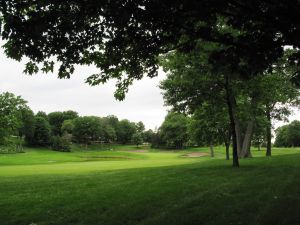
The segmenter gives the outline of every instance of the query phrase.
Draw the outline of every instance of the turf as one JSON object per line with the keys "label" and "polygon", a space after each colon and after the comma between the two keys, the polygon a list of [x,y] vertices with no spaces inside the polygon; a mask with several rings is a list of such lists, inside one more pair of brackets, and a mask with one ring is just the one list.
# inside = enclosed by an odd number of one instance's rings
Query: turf
{"label": "turf", "polygon": [[59,224],[80,224],[84,225],[95,224],[170,224],[199,225],[203,224],[262,225],[272,224],[293,225],[300,224],[300,149],[275,149],[271,158],[263,157],[264,151],[253,151],[254,157],[250,159],[241,160],[241,167],[237,169],[231,168],[231,161],[224,160],[223,147],[218,148],[214,159],[207,157],[192,158],[182,157],[188,152],[196,151],[209,152],[207,148],[197,149],[188,149],[184,151],[150,151],[146,153],[126,151],[137,148],[132,146],[114,146],[114,150],[100,151],[95,147],[88,151],[77,149],[70,153],[55,152],[43,149],[26,149],[26,153],[0,155],[0,225]]}

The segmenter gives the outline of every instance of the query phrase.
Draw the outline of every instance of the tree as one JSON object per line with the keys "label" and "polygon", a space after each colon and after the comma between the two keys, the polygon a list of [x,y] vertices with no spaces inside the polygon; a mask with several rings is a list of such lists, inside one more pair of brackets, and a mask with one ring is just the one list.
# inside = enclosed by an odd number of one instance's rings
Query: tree
{"label": "tree", "polygon": [[174,147],[177,149],[182,149],[188,140],[188,119],[185,115],[173,112],[169,112],[165,118],[165,119],[160,128],[160,134],[162,138],[166,143],[168,147]]}
{"label": "tree", "polygon": [[71,134],[73,133],[74,126],[74,123],[72,119],[66,119],[68,120],[64,120],[63,123],[61,127],[61,132],[62,134],[66,133]]}
{"label": "tree", "polygon": [[69,152],[70,152],[71,148],[71,138],[70,134],[66,133],[64,133],[61,137],[59,136],[53,136],[51,140],[51,148],[56,151]]}
{"label": "tree", "polygon": [[278,147],[290,147],[290,143],[288,141],[288,132],[289,126],[287,125],[285,125],[280,127],[275,130],[276,134],[276,137],[274,145]]}
{"label": "tree", "polygon": [[143,138],[141,133],[137,132],[136,133],[132,135],[132,141],[138,148],[139,145],[143,144]]}
{"label": "tree", "polygon": [[300,121],[296,120],[295,120],[290,123],[291,124],[284,125],[276,129],[276,137],[274,145],[278,147],[300,147]]}
{"label": "tree", "polygon": [[[164,90],[163,96],[164,94],[165,103],[172,106],[177,111],[181,111],[192,114],[205,102],[211,106],[215,105],[220,106],[221,112],[224,105],[226,108],[230,123],[230,128],[233,145],[233,166],[239,167],[238,154],[240,143],[238,138],[240,130],[238,117],[236,96],[238,92],[238,85],[242,82],[237,79],[229,81],[230,76],[225,72],[219,71],[215,69],[220,67],[218,62],[212,62],[209,60],[209,56],[213,51],[217,51],[223,47],[214,43],[206,43],[206,45],[198,45],[196,49],[191,53],[171,52],[162,58],[162,65],[167,73],[167,79],[163,81],[160,87]],[[230,63],[220,62],[221,65],[230,65]]]}
{"label": "tree", "polygon": [[155,134],[152,129],[150,129],[146,131],[143,133],[143,138],[145,142],[152,143],[153,136],[155,135]]}
{"label": "tree", "polygon": [[25,108],[21,110],[21,121],[22,121],[21,125],[18,130],[20,138],[24,137],[26,142],[26,143],[30,143],[33,141],[35,129],[35,117],[33,111],[29,109]]}
{"label": "tree", "polygon": [[51,126],[52,135],[55,136],[60,136],[62,134],[61,129],[62,125],[64,121],[64,117],[62,112],[52,112],[48,114],[49,123]]}
{"label": "tree", "polygon": [[15,134],[20,127],[22,126],[22,110],[28,109],[27,105],[26,104],[27,102],[19,96],[15,96],[13,93],[5,92],[1,94],[0,95],[0,144],[4,144],[6,138],[13,134]]}
{"label": "tree", "polygon": [[62,125],[65,120],[70,120],[74,119],[78,117],[78,113],[74,111],[68,110],[70,111],[58,112],[53,112],[48,114],[49,122],[51,126],[53,136],[61,136],[62,134],[62,130],[61,132]]}
{"label": "tree", "polygon": [[83,117],[79,117],[75,119],[74,120],[73,137],[76,142],[81,143],[87,145],[94,141],[99,141],[99,140],[101,136],[101,128],[100,124],[99,119],[98,117],[90,116],[85,116]]}
{"label": "tree", "polygon": [[141,120],[140,122],[136,123],[136,128],[137,132],[142,133],[145,131],[145,126]]}
{"label": "tree", "polygon": [[214,157],[214,151],[213,147],[217,144],[224,143],[226,147],[226,159],[229,159],[229,150],[231,135],[229,120],[228,115],[226,111],[226,106],[222,108],[220,105],[211,105],[205,101],[202,106],[197,109],[192,116],[191,121],[189,124],[189,132],[191,139],[199,145],[209,145],[210,147],[211,157]]}
{"label": "tree", "polygon": [[300,96],[299,89],[292,81],[293,77],[298,69],[298,65],[294,65],[297,63],[291,63],[289,57],[294,54],[294,50],[290,49],[286,49],[282,57],[278,59],[275,63],[273,63],[269,70],[254,79],[254,83],[250,87],[255,90],[260,90],[255,92],[258,97],[258,101],[260,105],[261,103],[263,113],[266,119],[265,123],[266,131],[266,137],[267,147],[266,156],[271,156],[272,120],[287,120],[287,116],[291,114],[290,106],[294,106],[299,105]]}
{"label": "tree", "polygon": [[123,120],[122,120],[118,123],[118,127],[116,131],[117,137],[117,141],[123,144],[125,144],[129,143],[132,139],[133,134],[136,133],[136,128],[135,124],[126,119]]}
{"label": "tree", "polygon": [[47,146],[50,144],[51,134],[51,128],[49,123],[45,118],[41,117],[35,117],[35,127],[34,136],[32,140],[29,140],[29,145],[40,146]]}
{"label": "tree", "polygon": [[78,117],[78,113],[74,111],[70,110],[66,110],[68,111],[63,111],[63,114],[64,120],[72,120]]}
{"label": "tree", "polygon": [[48,117],[46,112],[42,111],[38,111],[35,116],[38,117],[42,117],[47,120],[48,120]]}

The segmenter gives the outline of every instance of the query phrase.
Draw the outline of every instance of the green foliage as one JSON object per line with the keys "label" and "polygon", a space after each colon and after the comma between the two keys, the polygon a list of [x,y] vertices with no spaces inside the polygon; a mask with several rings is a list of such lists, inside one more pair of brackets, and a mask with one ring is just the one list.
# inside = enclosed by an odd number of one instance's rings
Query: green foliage
{"label": "green foliage", "polygon": [[276,131],[276,133],[275,146],[282,147],[300,147],[300,121],[294,120],[296,121],[291,122],[290,124],[279,127]]}
{"label": "green foliage", "polygon": [[72,119],[67,119],[66,121],[65,119],[61,127],[61,133],[63,134],[65,133],[72,134],[74,127],[74,123]]}
{"label": "green foliage", "polygon": [[16,136],[13,137],[5,138],[4,142],[0,145],[0,154],[8,154],[21,153],[25,152],[23,150],[23,142],[21,138]]}
{"label": "green foliage", "polygon": [[137,132],[133,134],[132,137],[132,141],[137,147],[142,144],[143,144],[143,138],[141,133]]}
{"label": "green foliage", "polygon": [[142,133],[145,131],[145,124],[144,126],[143,122],[139,121],[141,122],[136,123],[136,128],[137,132]]}
{"label": "green foliage", "polygon": [[47,113],[46,113],[42,111],[38,111],[35,116],[38,117],[42,117],[47,120],[49,119]]}
{"label": "green foliage", "polygon": [[62,126],[64,121],[66,120],[70,120],[74,119],[78,117],[78,113],[70,110],[69,111],[59,112],[53,112],[48,114],[49,122],[51,126],[52,134],[52,135],[56,136],[57,135],[61,136],[62,134]]}
{"label": "green foliage", "polygon": [[69,134],[66,133],[61,136],[53,136],[51,139],[51,148],[54,150],[64,152],[69,152],[71,149],[71,140],[72,136]]}
{"label": "green foliage", "polygon": [[51,128],[49,123],[45,118],[41,117],[35,117],[35,126],[34,137],[31,139],[30,139],[28,144],[30,145],[39,146],[47,146],[50,144],[51,134]]}
{"label": "green foliage", "polygon": [[117,137],[117,141],[123,144],[130,143],[132,139],[133,134],[136,132],[136,127],[135,123],[129,121],[129,120],[126,119],[119,121],[118,126],[116,131]]}
{"label": "green foliage", "polygon": [[173,112],[169,112],[160,128],[160,134],[162,138],[166,143],[168,147],[174,147],[177,149],[182,149],[188,140],[188,127],[189,119],[185,115],[178,113]]}
{"label": "green foliage", "polygon": [[226,107],[222,106],[221,104],[217,105],[211,105],[206,102],[195,111],[189,124],[189,133],[191,140],[195,143],[200,146],[216,145],[220,143],[226,143],[226,142],[230,143],[230,134],[231,136],[229,120]]}
{"label": "green foliage", "polygon": [[22,124],[18,130],[20,138],[25,137],[25,141],[28,143],[32,142],[33,138],[34,138],[35,126],[35,117],[33,111],[29,109],[22,109],[21,112],[21,118]]}
{"label": "green foliage", "polygon": [[101,136],[102,136],[102,131],[99,118],[97,117],[90,116],[87,116],[83,117],[79,117],[75,119],[74,118],[73,138],[76,142],[84,144],[89,144],[94,141],[99,141]]}
{"label": "green foliage", "polygon": [[152,142],[152,139],[155,134],[153,131],[153,130],[150,129],[144,132],[143,133],[143,138],[145,142],[150,143]]}
{"label": "green foliage", "polygon": [[[284,46],[293,46],[297,51],[293,56],[299,65],[299,47],[298,39],[299,29],[298,16],[299,2],[295,0],[283,3],[279,0],[247,2],[241,0],[235,1],[208,1],[204,0],[194,1],[165,1],[163,5],[158,1],[140,1],[136,3],[129,1],[97,1],[84,4],[78,0],[70,2],[50,0],[46,1],[24,3],[18,0],[3,1],[0,7],[1,23],[2,23],[1,36],[6,42],[4,48],[7,56],[20,61],[23,55],[29,59],[25,71],[31,74],[39,71],[48,72],[53,71],[54,62],[48,58],[56,58],[59,64],[58,76],[62,78],[69,78],[74,72],[76,64],[93,64],[102,72],[90,76],[87,80],[88,84],[95,85],[104,83],[113,78],[117,80],[115,96],[119,99],[123,99],[134,79],[141,79],[145,73],[150,77],[157,75],[158,65],[158,56],[173,50],[188,52],[196,46],[199,40],[211,41],[222,44],[224,48],[214,52],[209,57],[210,61],[218,60],[220,66],[245,77],[249,77],[263,72],[282,55]],[[59,23],[61,26],[52,26]]]}
{"label": "green foliage", "polygon": [[21,111],[24,109],[28,109],[27,105],[26,104],[27,102],[19,96],[15,96],[13,93],[5,92],[1,94],[0,95],[0,144],[3,144],[8,137],[13,134],[17,132],[17,131],[22,125],[22,118],[21,120],[22,115]]}
{"label": "green foliage", "polygon": [[62,112],[52,112],[48,114],[49,123],[51,127],[52,135],[55,136],[59,135],[59,137],[62,133],[61,132],[61,127],[64,121],[64,117]]}

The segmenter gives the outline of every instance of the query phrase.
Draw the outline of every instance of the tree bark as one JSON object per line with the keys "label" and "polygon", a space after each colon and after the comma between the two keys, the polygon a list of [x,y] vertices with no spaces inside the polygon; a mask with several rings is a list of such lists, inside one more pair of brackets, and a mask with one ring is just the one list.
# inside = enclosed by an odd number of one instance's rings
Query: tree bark
{"label": "tree bark", "polygon": [[226,160],[229,160],[230,159],[229,150],[230,144],[229,143],[225,143],[226,151]]}
{"label": "tree bark", "polygon": [[236,118],[235,119],[235,128],[236,134],[237,148],[238,156],[240,157],[242,149],[242,137],[240,125],[240,121]]}
{"label": "tree bark", "polygon": [[211,157],[214,157],[214,147],[212,142],[210,142],[210,153]]}
{"label": "tree bark", "polygon": [[244,158],[248,157],[252,157],[250,149],[251,145],[251,140],[253,132],[254,124],[254,120],[249,120],[251,121],[248,121],[246,132],[244,138],[241,152],[240,157]]}
{"label": "tree bark", "polygon": [[231,139],[232,133],[230,128],[229,126],[227,135],[225,135],[224,142],[226,150],[226,160],[229,160],[230,158],[229,151]]}
{"label": "tree bark", "polygon": [[271,130],[271,115],[269,106],[267,104],[266,109],[266,115],[268,123],[268,124],[266,128],[266,133],[267,143],[266,156],[271,156],[271,137],[272,139]]}
{"label": "tree bark", "polygon": [[225,83],[226,95],[226,99],[230,121],[232,136],[233,160],[232,166],[235,167],[239,167],[239,162],[237,144],[236,125],[236,121],[235,108],[236,104],[234,96],[231,89],[228,75],[225,75]]}

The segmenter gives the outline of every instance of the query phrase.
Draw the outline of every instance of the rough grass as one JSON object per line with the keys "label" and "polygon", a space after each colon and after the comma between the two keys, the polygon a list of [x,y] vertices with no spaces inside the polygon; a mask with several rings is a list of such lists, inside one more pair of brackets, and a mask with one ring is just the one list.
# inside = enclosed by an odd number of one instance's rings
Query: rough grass
{"label": "rough grass", "polygon": [[275,149],[271,158],[262,157],[265,152],[254,151],[254,158],[241,160],[241,168],[237,169],[231,168],[231,161],[224,160],[223,147],[216,149],[216,156],[213,160],[208,156],[196,158],[187,158],[181,156],[189,152],[210,152],[205,148],[171,152],[163,151],[156,151],[145,153],[125,152],[136,148],[132,146],[115,147],[115,151],[99,151],[95,146],[92,150],[84,151],[79,149],[70,153],[55,152],[39,149],[26,149],[26,153],[10,155],[0,155],[0,225],[6,225],[53,224],[57,225],[78,224],[86,225],[93,224],[148,224],[174,225],[178,224],[191,225],[206,224],[259,225],[277,224],[285,225],[300,224],[300,149]]}

